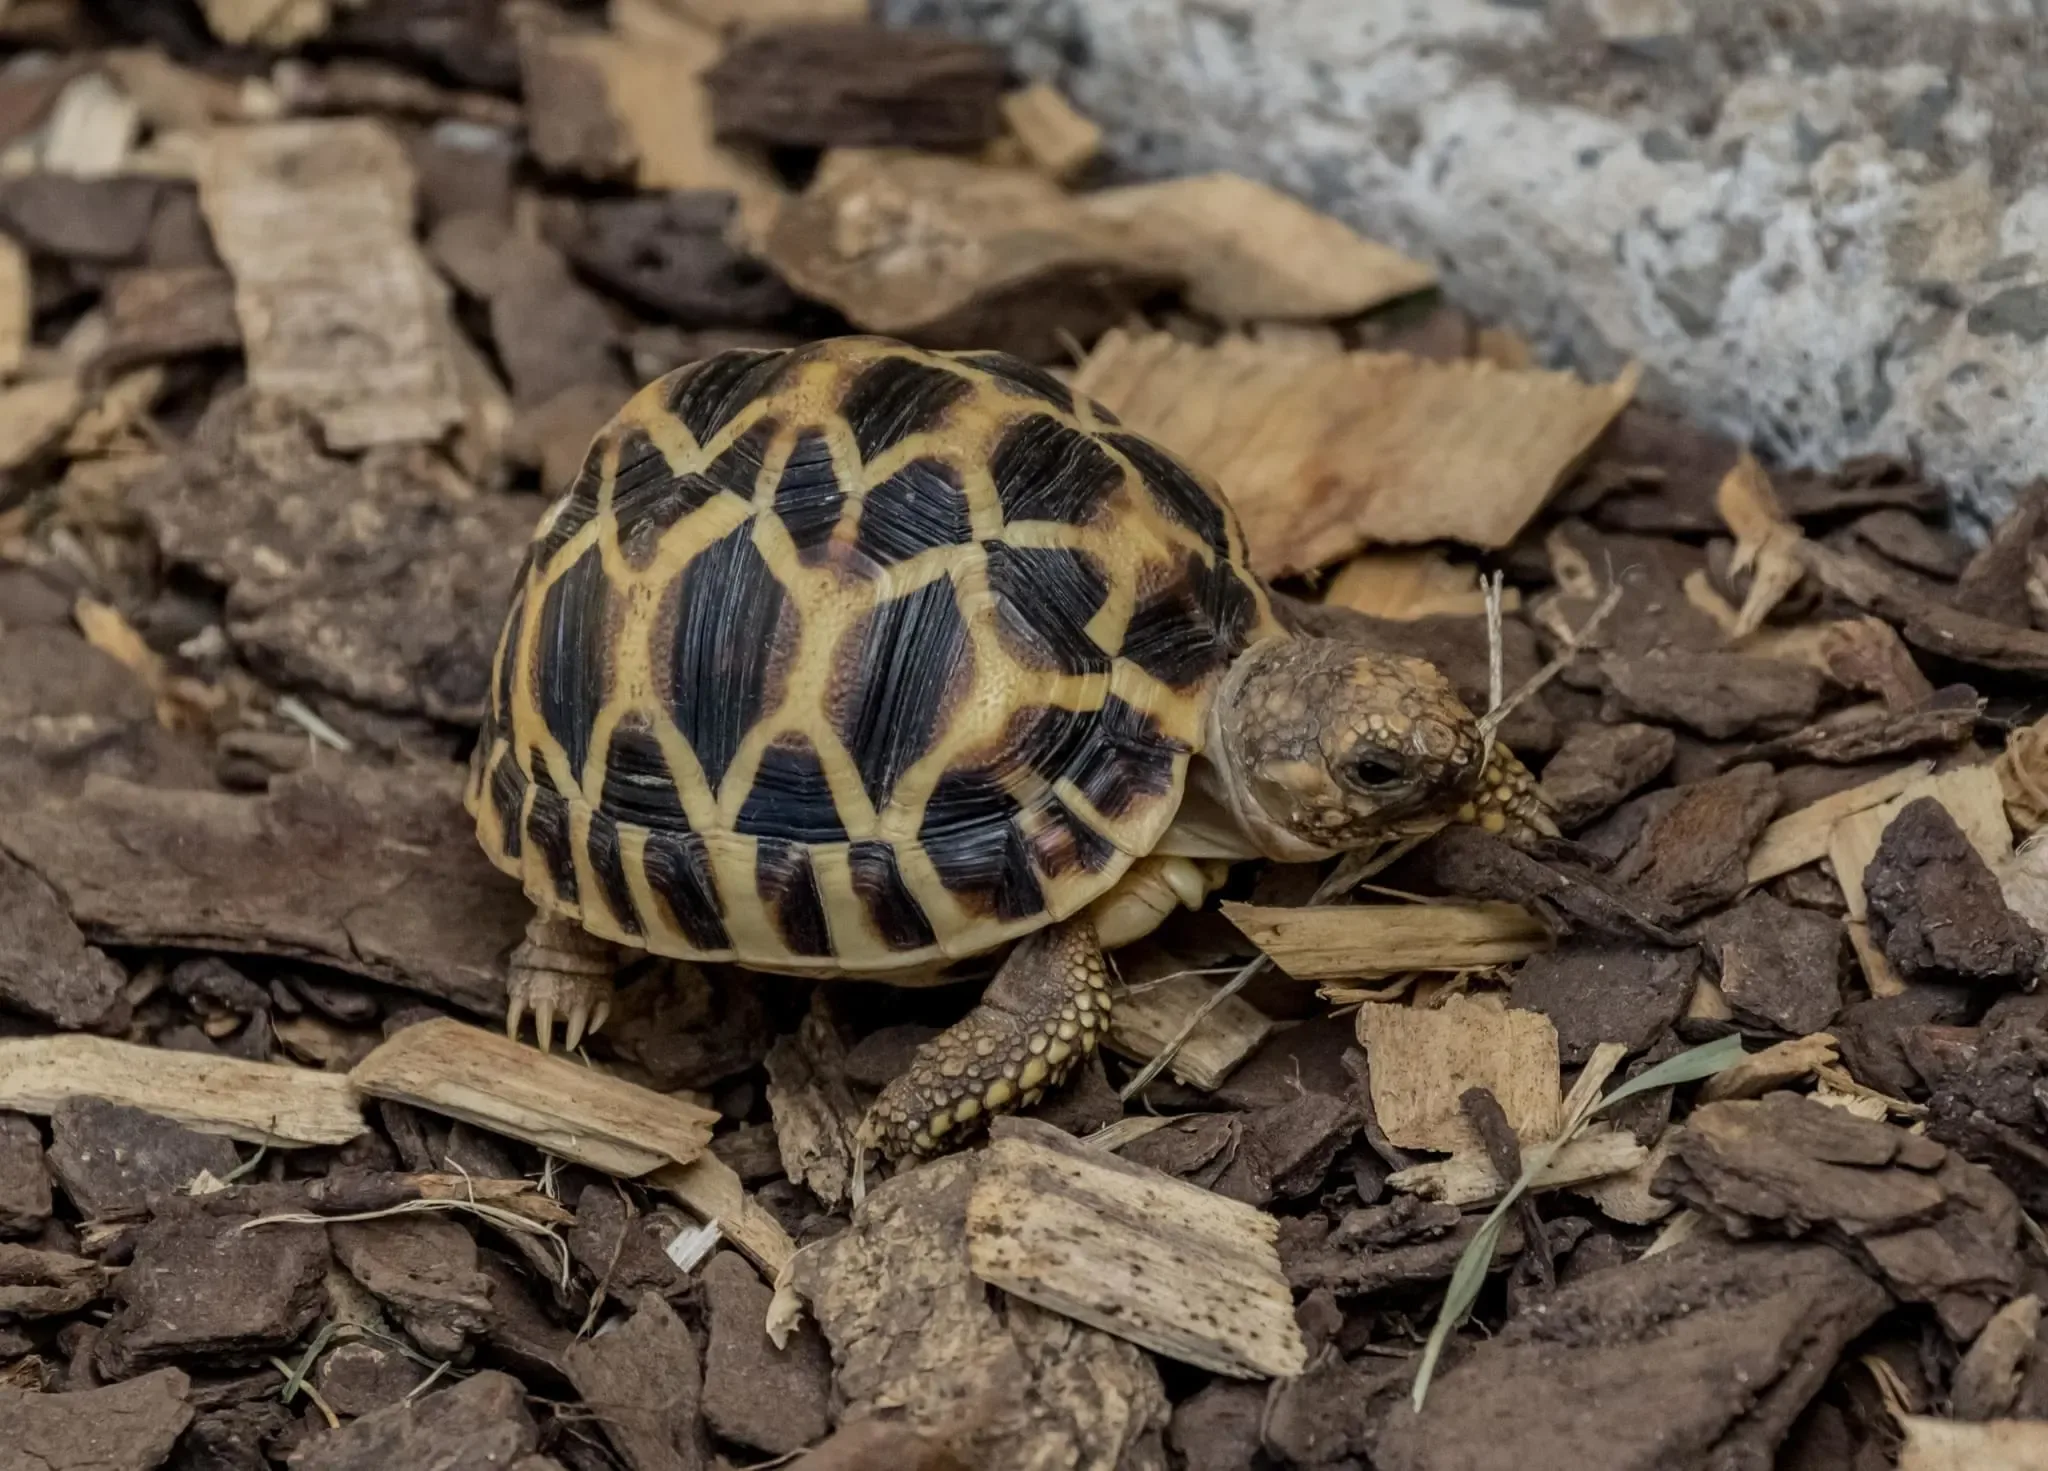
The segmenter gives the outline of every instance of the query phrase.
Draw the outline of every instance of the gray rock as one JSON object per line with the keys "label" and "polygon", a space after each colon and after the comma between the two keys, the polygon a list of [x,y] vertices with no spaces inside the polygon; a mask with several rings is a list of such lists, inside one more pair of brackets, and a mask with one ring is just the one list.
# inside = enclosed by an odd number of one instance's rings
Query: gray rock
{"label": "gray rock", "polygon": [[1021,71],[1055,82],[1106,129],[1113,153],[1146,176],[1231,168],[1277,185],[1440,267],[1448,291],[1477,312],[1517,324],[1549,360],[1608,375],[1633,355],[1649,369],[1644,391],[1796,464],[1829,465],[1856,453],[1916,449],[1974,517],[1993,518],[2048,457],[2048,424],[2029,389],[2048,378],[2048,177],[2036,166],[2048,120],[2036,11],[2023,0],[1958,0],[1942,5],[1820,0],[1785,10],[1723,0],[1563,4],[1446,0],[1426,6],[1323,0],[1268,6],[1233,0],[879,0],[878,13],[893,23],[936,23],[1004,45]]}

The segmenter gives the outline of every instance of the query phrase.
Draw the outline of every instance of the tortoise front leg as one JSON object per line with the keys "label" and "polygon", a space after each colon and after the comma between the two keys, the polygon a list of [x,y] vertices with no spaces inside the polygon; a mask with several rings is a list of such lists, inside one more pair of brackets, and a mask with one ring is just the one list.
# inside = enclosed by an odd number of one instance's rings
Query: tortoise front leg
{"label": "tortoise front leg", "polygon": [[564,1018],[564,1047],[573,1051],[587,1031],[593,1034],[603,1026],[612,1005],[618,948],[567,919],[537,912],[528,924],[525,937],[509,958],[507,1034],[516,1038],[526,1012],[533,1012],[537,1042],[543,1052],[551,1050],[556,1016]]}
{"label": "tortoise front leg", "polygon": [[1084,914],[1032,934],[1017,944],[969,1015],[919,1048],[907,1070],[884,1089],[861,1127],[862,1147],[878,1147],[891,1160],[939,1153],[983,1125],[989,1116],[1033,1105],[1093,1049],[1106,1030],[1110,1007],[1109,976],[1093,923]]}

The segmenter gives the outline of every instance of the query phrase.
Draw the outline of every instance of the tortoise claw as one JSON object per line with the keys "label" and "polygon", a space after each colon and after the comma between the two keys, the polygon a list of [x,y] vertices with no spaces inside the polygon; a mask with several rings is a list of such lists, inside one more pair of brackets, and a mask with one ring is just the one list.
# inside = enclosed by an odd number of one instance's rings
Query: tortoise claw
{"label": "tortoise claw", "polygon": [[594,1033],[608,1016],[612,999],[614,955],[607,945],[560,921],[539,921],[526,942],[513,953],[508,982],[507,1034],[518,1037],[522,1020],[531,1013],[537,1046],[544,1052],[553,1051],[556,1018],[563,1020],[565,1049],[573,1051],[588,1033]]}

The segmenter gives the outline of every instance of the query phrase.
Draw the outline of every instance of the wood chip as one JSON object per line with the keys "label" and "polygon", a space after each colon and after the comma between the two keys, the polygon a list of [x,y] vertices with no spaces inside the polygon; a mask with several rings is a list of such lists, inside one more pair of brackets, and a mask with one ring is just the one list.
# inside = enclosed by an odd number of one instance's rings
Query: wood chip
{"label": "wood chip", "polygon": [[360,1092],[425,1108],[527,1142],[549,1152],[616,1175],[637,1178],[670,1163],[687,1165],[704,1155],[717,1113],[621,1080],[556,1054],[546,1054],[494,1031],[443,1018],[402,1029],[365,1058],[347,1076]]}
{"label": "wood chip", "polygon": [[1265,1213],[1174,1178],[1078,1144],[1044,1125],[993,1139],[980,1163],[966,1214],[969,1264],[977,1277],[1009,1293],[1185,1363],[1239,1379],[1297,1375],[1308,1355],[1277,1250],[1278,1221]]}
{"label": "wood chip", "polygon": [[324,33],[331,20],[329,0],[201,0],[201,7],[209,28],[220,41],[234,47],[251,46],[281,51],[290,50]]}
{"label": "wood chip", "polygon": [[1746,873],[1748,884],[1755,885],[1826,857],[1835,826],[1847,817],[1890,802],[1930,775],[1932,763],[1922,760],[1853,788],[1830,795],[1773,821],[1763,832],[1751,854]]}
{"label": "wood chip", "polygon": [[2012,850],[2011,830],[2004,813],[2004,795],[1996,771],[1988,765],[1960,768],[1911,781],[1896,797],[1838,820],[1830,833],[1827,854],[1848,906],[1850,920],[1861,922],[1868,918],[1862,877],[1893,817],[1910,802],[1931,795],[1952,815],[1979,854],[1996,871]]}
{"label": "wood chip", "polygon": [[1845,923],[1845,929],[1868,988],[1874,997],[1896,996],[1904,993],[1909,985],[1894,969],[1872,936],[1867,920],[1853,920]]}
{"label": "wood chip", "polygon": [[[1106,1045],[1123,1055],[1144,1063],[1157,1055],[1214,993],[1219,984],[1196,976],[1181,976],[1114,999]],[[1232,997],[1215,1008],[1189,1036],[1167,1068],[1175,1079],[1205,1090],[1214,1090],[1270,1035],[1274,1023],[1243,997]]]}
{"label": "wood chip", "polygon": [[0,232],[0,378],[10,379],[20,373],[31,340],[33,325],[32,285],[28,255],[11,236]]}
{"label": "wood chip", "polygon": [[1456,1155],[1484,1155],[1481,1143],[1462,1113],[1458,1100],[1466,1089],[1481,1085],[1493,1093],[1521,1141],[1532,1143],[1553,1139],[1561,1127],[1559,1050],[1556,1028],[1540,1013],[1506,1009],[1495,999],[1452,995],[1436,1009],[1380,1004],[1361,1005],[1356,1022],[1358,1040],[1367,1052],[1374,1112],[1388,1141],[1399,1148],[1425,1149]]}
{"label": "wood chip", "polygon": [[[1496,1201],[1506,1187],[1483,1150],[1414,1166],[1388,1175],[1388,1184],[1398,1191],[1465,1208]],[[1637,1168],[1648,1156],[1648,1151],[1627,1133],[1610,1131],[1581,1137],[1563,1148],[1536,1177],[1530,1189],[1540,1191],[1580,1186]]]}
{"label": "wood chip", "polygon": [[250,382],[260,392],[296,403],[317,418],[329,449],[346,452],[381,444],[434,441],[464,418],[465,408],[446,289],[414,241],[414,173],[402,143],[377,121],[317,119],[221,129],[212,135],[200,178],[200,201],[220,253],[234,277]]}
{"label": "wood chip", "polygon": [[364,1132],[356,1091],[344,1075],[168,1048],[138,1045],[74,1033],[44,1037],[0,1039],[0,1109],[45,1116],[69,1099],[91,1098],[157,1113],[195,1131],[282,1148],[342,1145]]}
{"label": "wood chip", "polygon": [[1102,131],[1096,123],[1077,112],[1058,89],[1045,82],[1038,82],[1004,95],[1001,101],[1002,116],[1034,165],[1056,181],[1067,184],[1083,174],[1101,153]]}
{"label": "wood chip", "polygon": [[1263,906],[1225,902],[1221,911],[1285,972],[1302,980],[1335,977],[1377,978],[1424,970],[1455,971],[1511,964],[1550,947],[1550,933],[1536,917],[1520,904],[1485,901],[1461,903],[1309,906]]}
{"label": "wood chip", "polygon": [[1896,1471],[2037,1471],[2048,1463],[2048,1421],[2007,1419],[1973,1423],[1909,1414],[1900,1421],[1906,1437]]}
{"label": "wood chip", "polygon": [[100,72],[90,71],[73,79],[60,94],[45,126],[39,161],[44,172],[88,178],[103,178],[123,171],[139,130],[140,116],[135,104]]}
{"label": "wood chip", "polygon": [[1802,540],[1797,547],[1806,566],[1827,588],[1864,610],[1896,625],[1908,643],[1937,655],[2007,672],[2048,674],[2048,631],[2002,623],[1963,612],[1913,588],[1897,576],[1864,559],[1851,556],[1809,540]]}
{"label": "wood chip", "polygon": [[1759,630],[1767,616],[1802,579],[1804,569],[1795,547],[1803,534],[1783,511],[1770,480],[1751,454],[1743,453],[1721,482],[1716,492],[1716,508],[1737,539],[1730,572],[1750,574],[1750,586],[1730,633],[1739,640]]}
{"label": "wood chip", "polygon": [[1744,1060],[1706,1080],[1698,1094],[1701,1102],[1757,1098],[1811,1076],[1820,1068],[1834,1064],[1838,1059],[1837,1040],[1829,1033],[1820,1033],[1788,1040],[1746,1056]]}
{"label": "wood chip", "polygon": [[[1477,566],[1453,563],[1431,548],[1365,551],[1344,565],[1331,582],[1322,602],[1382,618],[1411,621],[1435,615],[1484,617],[1486,609],[1485,594],[1480,585]],[[1521,606],[1520,589],[1509,587],[1503,589],[1502,612],[1515,613]]]}
{"label": "wood chip", "polygon": [[52,448],[69,428],[85,404],[77,380],[66,376],[22,382],[0,392],[0,472],[15,470]]}
{"label": "wood chip", "polygon": [[1359,235],[1341,222],[1272,187],[1234,173],[1218,172],[1101,191],[1087,196],[1086,205],[1095,216],[1132,226],[1186,276],[1185,300],[1196,309],[1232,324],[1260,320],[1320,320],[1347,317],[1436,284],[1434,269]]}
{"label": "wood chip", "polygon": [[649,1186],[666,1192],[704,1221],[717,1225],[722,1235],[773,1279],[779,1275],[796,1253],[796,1245],[771,1212],[746,1192],[738,1173],[709,1151],[687,1165],[665,1165],[645,1177]]}
{"label": "wood chip", "polygon": [[[1649,1225],[1664,1220],[1678,1207],[1676,1202],[1655,1193],[1652,1186],[1662,1162],[1669,1154],[1673,1130],[1668,1129],[1636,1164],[1622,1171],[1590,1180],[1573,1188],[1574,1193],[1589,1199],[1610,1219],[1629,1225]],[[1568,1155],[1582,1140],[1562,1152]]]}
{"label": "wood chip", "polygon": [[1161,332],[1135,334],[1119,329],[1106,333],[1075,376],[1075,386],[1218,481],[1242,520],[1254,570],[1267,577],[1314,569],[1347,557],[1372,541],[1411,544],[1447,539],[1495,549],[1509,543],[1633,394],[1639,373],[1633,364],[1615,382],[1594,386],[1561,372],[1512,372],[1477,361],[1433,362],[1397,354],[1353,352],[1334,360],[1266,348],[1239,337],[1202,347]]}
{"label": "wood chip", "polygon": [[674,14],[704,26],[715,28],[749,27],[811,21],[864,20],[870,16],[870,0],[653,0]]}
{"label": "wood chip", "polygon": [[1003,348],[1040,362],[1060,355],[1060,329],[1088,340],[1178,276],[1132,230],[1095,216],[1034,168],[989,166],[959,158],[897,150],[842,149],[828,151],[809,187],[781,210],[761,247],[763,256],[798,292],[834,306],[864,331],[912,338],[925,345],[949,348]]}

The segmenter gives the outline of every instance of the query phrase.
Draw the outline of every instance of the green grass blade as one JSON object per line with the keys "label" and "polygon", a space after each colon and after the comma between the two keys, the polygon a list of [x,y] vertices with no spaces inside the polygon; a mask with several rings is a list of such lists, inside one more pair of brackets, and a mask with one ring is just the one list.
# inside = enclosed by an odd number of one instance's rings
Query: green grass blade
{"label": "green grass blade", "polygon": [[1660,1087],[1699,1080],[1721,1072],[1743,1060],[1746,1055],[1740,1034],[1732,1033],[1715,1041],[1689,1049],[1651,1068],[1636,1078],[1623,1083],[1604,1096],[1591,1112],[1596,1114],[1629,1097]]}

